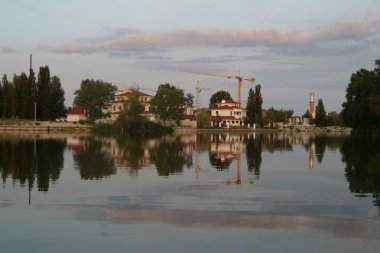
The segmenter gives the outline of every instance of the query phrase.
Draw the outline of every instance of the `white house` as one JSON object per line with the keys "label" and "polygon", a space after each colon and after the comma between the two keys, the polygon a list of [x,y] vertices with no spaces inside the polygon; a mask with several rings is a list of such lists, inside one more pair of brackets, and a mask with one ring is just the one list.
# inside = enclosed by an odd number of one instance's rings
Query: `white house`
{"label": "white house", "polygon": [[220,126],[218,127],[227,126],[227,127],[234,126],[240,126],[244,124],[244,119],[246,116],[246,112],[242,107],[241,109],[241,104],[232,100],[222,100],[222,101],[216,104],[216,107],[211,109],[211,126]]}
{"label": "white house", "polygon": [[77,122],[81,120],[87,120],[86,113],[85,109],[81,106],[77,106],[67,112],[67,119],[65,119],[69,122]]}

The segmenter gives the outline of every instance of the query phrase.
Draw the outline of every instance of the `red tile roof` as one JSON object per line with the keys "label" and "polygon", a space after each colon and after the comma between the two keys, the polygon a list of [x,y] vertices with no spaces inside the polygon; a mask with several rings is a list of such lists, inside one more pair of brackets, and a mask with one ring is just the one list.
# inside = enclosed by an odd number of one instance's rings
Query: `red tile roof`
{"label": "red tile roof", "polygon": [[69,111],[68,110],[67,115],[84,115],[85,113],[85,109],[81,106],[77,106],[75,107]]}

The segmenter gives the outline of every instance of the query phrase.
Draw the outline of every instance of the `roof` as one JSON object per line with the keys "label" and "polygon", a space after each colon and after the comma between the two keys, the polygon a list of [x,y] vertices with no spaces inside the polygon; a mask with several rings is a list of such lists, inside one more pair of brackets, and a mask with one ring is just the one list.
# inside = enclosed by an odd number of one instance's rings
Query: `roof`
{"label": "roof", "polygon": [[115,95],[119,97],[122,96],[129,96],[133,94],[137,94],[139,97],[143,96],[152,97],[154,96],[144,93],[143,93],[139,91],[133,90],[129,90],[131,91],[128,91]]}
{"label": "roof", "polygon": [[68,110],[67,115],[83,115],[85,114],[85,110],[84,107],[80,106],[77,106],[75,107],[69,111]]}
{"label": "roof", "polygon": [[242,110],[242,109],[241,107],[233,106],[229,106],[225,105],[223,106],[212,108],[210,109],[213,110],[231,110],[238,109]]}

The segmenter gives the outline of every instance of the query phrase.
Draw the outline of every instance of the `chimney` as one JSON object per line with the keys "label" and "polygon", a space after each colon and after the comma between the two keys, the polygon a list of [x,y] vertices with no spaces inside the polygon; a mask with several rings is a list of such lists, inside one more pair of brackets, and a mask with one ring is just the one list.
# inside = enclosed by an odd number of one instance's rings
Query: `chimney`
{"label": "chimney", "polygon": [[310,112],[311,118],[315,118],[314,102],[314,93],[310,93]]}

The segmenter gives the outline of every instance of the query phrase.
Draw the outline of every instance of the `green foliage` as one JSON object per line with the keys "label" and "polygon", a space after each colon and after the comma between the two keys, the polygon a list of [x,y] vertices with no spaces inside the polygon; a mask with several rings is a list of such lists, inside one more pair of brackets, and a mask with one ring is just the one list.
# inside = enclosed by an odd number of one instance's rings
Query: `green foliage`
{"label": "green foliage", "polygon": [[343,106],[342,115],[344,121],[347,126],[359,129],[369,129],[380,128],[380,61],[379,59],[375,61],[375,69],[371,70],[361,69],[351,75],[350,82],[346,90],[346,101],[341,105]]}
{"label": "green foliage", "polygon": [[287,119],[288,118],[292,116],[294,112],[293,110],[279,109],[279,110],[272,107],[267,110],[267,118],[272,120],[275,122],[285,122]]}
{"label": "green foliage", "polygon": [[209,108],[213,108],[216,107],[216,103],[221,102],[223,100],[232,100],[232,98],[229,92],[228,91],[220,90],[215,93],[210,97],[210,101]]}
{"label": "green foliage", "polygon": [[19,75],[14,74],[12,82],[9,82],[6,75],[3,76],[2,82],[2,86],[0,90],[0,111],[1,117],[6,118],[34,119],[35,109],[35,103],[37,106],[37,117],[41,120],[52,120],[64,116],[65,112],[64,101],[64,92],[58,77],[54,76],[50,78],[49,66],[44,67],[41,67],[38,75],[38,81],[36,84],[36,79],[34,71],[30,68],[28,77],[24,72]]}
{"label": "green foliage", "polygon": [[316,108],[316,112],[315,121],[314,121],[316,126],[325,126],[327,125],[327,121],[326,112],[324,108],[324,105],[322,99],[318,99],[318,102]]}
{"label": "green foliage", "polygon": [[192,107],[194,102],[194,95],[190,93],[187,93],[185,97],[185,100],[187,105]]}
{"label": "green foliage", "polygon": [[11,104],[12,98],[12,86],[10,82],[8,80],[6,75],[4,74],[3,78],[2,79],[2,91],[1,95],[2,109],[2,117],[5,118],[10,118],[12,115],[12,102]]}
{"label": "green foliage", "polygon": [[328,127],[329,126],[344,126],[343,118],[342,118],[341,114],[334,111],[328,113],[326,117]]}
{"label": "green foliage", "polygon": [[51,80],[51,101],[55,101],[51,103],[51,109],[52,119],[54,119],[65,116],[66,110],[65,111],[64,98],[64,91],[61,86],[61,83],[59,78],[55,76],[53,76]]}
{"label": "green foliage", "polygon": [[104,82],[101,80],[85,79],[87,80],[82,80],[80,88],[73,93],[77,96],[74,99],[74,104],[83,106],[86,110],[88,120],[92,123],[97,119],[102,118],[103,114],[102,110],[106,108],[107,104],[114,99],[114,96],[117,90],[117,87],[109,83]]}
{"label": "green foliage", "polygon": [[[33,94],[34,99],[30,99],[31,103],[37,102],[37,118],[41,120],[55,120],[55,119],[63,116],[65,112],[64,101],[64,92],[61,86],[60,80],[57,76],[50,77],[50,71],[48,66],[40,67],[38,75],[38,80],[36,86],[37,87],[33,87],[34,77],[34,73],[31,69],[30,76],[28,81],[30,86],[29,89],[30,93]],[[34,105],[29,107],[34,109]]]}
{"label": "green foliage", "polygon": [[123,135],[130,136],[136,138],[146,138],[160,136],[160,135],[172,133],[173,129],[169,127],[161,126],[163,125],[153,122],[149,121],[148,119],[141,115],[144,111],[144,106],[139,100],[137,96],[130,96],[126,102],[124,103],[123,108],[118,117],[115,124],[118,133]]}
{"label": "green foliage", "polygon": [[165,121],[168,120],[175,120],[179,119],[179,117],[183,115],[184,111],[184,106],[187,101],[184,94],[184,91],[168,83],[159,85],[156,95],[152,98],[151,103],[151,111],[155,113],[159,116],[161,120]]}
{"label": "green foliage", "polygon": [[259,84],[255,86],[255,90],[251,89],[250,88],[249,92],[246,109],[247,111],[247,123],[251,124],[251,125],[255,123],[261,126],[263,125],[262,112],[262,106],[263,100],[261,94],[261,85]]}
{"label": "green foliage", "polygon": [[304,118],[311,118],[310,112],[308,108],[303,116],[302,114],[303,119]]}
{"label": "green foliage", "polygon": [[198,112],[196,117],[197,123],[197,127],[200,128],[210,128],[211,124],[211,118],[210,114],[207,110],[203,108]]}
{"label": "green foliage", "polygon": [[116,131],[116,127],[115,124],[110,124],[98,123],[100,124],[96,124],[92,125],[91,130],[92,133],[98,136],[110,136],[114,135]]}

